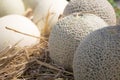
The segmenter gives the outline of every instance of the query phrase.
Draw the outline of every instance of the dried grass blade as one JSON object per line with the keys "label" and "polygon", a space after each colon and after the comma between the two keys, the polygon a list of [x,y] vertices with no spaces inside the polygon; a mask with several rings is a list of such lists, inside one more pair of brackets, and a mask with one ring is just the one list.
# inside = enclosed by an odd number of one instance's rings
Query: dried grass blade
{"label": "dried grass blade", "polygon": [[57,71],[61,71],[70,75],[73,75],[73,73],[63,70],[62,70],[51,65],[47,63],[40,61],[36,59],[36,62],[41,65],[46,67]]}
{"label": "dried grass blade", "polygon": [[39,39],[41,38],[30,34],[29,34],[22,32],[19,31],[8,27],[4,27],[7,29],[13,31],[17,33],[19,33],[23,35],[29,36],[35,38]]}

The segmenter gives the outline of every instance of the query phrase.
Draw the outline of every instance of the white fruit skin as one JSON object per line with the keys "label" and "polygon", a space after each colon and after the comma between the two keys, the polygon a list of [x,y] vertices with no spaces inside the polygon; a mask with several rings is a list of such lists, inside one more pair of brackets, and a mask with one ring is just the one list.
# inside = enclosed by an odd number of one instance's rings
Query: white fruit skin
{"label": "white fruit skin", "polygon": [[23,0],[0,0],[0,17],[10,14],[23,14],[25,10],[24,5],[22,1]]}
{"label": "white fruit skin", "polygon": [[106,25],[108,24],[104,22],[104,20],[99,17],[96,16],[92,14],[83,14],[83,16],[79,16],[77,18],[77,16],[75,17],[71,15],[63,18],[64,19],[59,20],[57,24],[53,27],[49,38],[49,43],[48,47],[50,52],[50,56],[53,61],[57,64],[64,67],[66,69],[72,70],[72,66],[73,56],[76,49],[78,45],[78,43],[79,43],[83,40],[85,36],[89,34],[91,32],[98,29],[102,28],[109,25]]}
{"label": "white fruit skin", "polygon": [[30,8],[34,10],[36,6],[37,6],[40,1],[41,0],[23,0],[24,4],[27,10],[27,8]]}
{"label": "white fruit skin", "polygon": [[8,27],[21,32],[33,35],[39,37],[40,37],[40,33],[38,29],[35,25],[35,24],[30,21],[30,20],[23,16],[17,15],[10,15],[0,18],[0,51],[7,47],[7,46],[11,46],[18,42],[18,41],[22,40],[17,46],[21,47],[34,45],[35,44],[39,41],[37,38],[35,38],[28,36],[18,33],[15,32],[7,29],[4,27]]}
{"label": "white fruit skin", "polygon": [[64,9],[68,3],[66,0],[40,0],[39,4],[36,8],[33,14],[34,17],[33,20],[35,23],[38,22],[37,24],[40,29],[42,29],[45,25],[45,24],[46,17],[49,11],[51,14],[49,19],[48,22],[50,28],[58,21],[58,17],[62,14],[63,14]]}

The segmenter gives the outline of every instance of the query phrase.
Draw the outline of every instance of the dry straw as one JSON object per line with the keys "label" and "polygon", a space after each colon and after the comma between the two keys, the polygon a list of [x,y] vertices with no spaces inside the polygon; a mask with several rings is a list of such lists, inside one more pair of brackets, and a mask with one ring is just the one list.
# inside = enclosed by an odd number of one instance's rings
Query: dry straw
{"label": "dry straw", "polygon": [[[58,66],[52,62],[52,61],[49,56],[48,45],[48,38],[50,31],[48,23],[48,19],[50,15],[50,13],[49,12],[46,18],[46,24],[43,32],[43,36],[41,37],[36,36],[21,32],[14,29],[9,28],[9,26],[6,27],[6,29],[13,31],[17,33],[25,35],[39,39],[40,39],[40,42],[38,44],[28,47],[20,48],[22,47],[16,47],[19,43],[21,41],[15,42],[17,43],[11,46],[8,46],[8,47],[1,51],[0,52],[0,80],[55,80],[59,79],[64,80],[73,80],[73,73],[71,72],[66,71],[63,67]],[[31,10],[29,10],[23,14],[31,19]],[[60,77],[62,78],[59,78]]]}

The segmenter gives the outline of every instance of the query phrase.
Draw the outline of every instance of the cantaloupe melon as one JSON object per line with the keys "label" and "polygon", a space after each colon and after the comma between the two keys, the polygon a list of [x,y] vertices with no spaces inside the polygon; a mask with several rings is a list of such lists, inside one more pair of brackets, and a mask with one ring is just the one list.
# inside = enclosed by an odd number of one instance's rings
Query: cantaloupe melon
{"label": "cantaloupe melon", "polygon": [[24,8],[24,4],[23,4],[22,0],[0,0],[0,17],[10,14],[23,14],[25,10]]}
{"label": "cantaloupe melon", "polygon": [[84,12],[85,14],[85,12],[94,14],[100,17],[106,21],[109,25],[115,25],[116,23],[116,17],[115,12],[111,4],[106,0],[71,0],[67,6],[66,7],[63,14],[65,15],[65,16],[75,12]]}
{"label": "cantaloupe melon", "polygon": [[91,33],[90,35],[86,36],[86,37],[82,43],[81,41],[81,43],[77,49],[75,55],[74,54],[73,68],[75,80],[120,80],[120,26],[114,26],[112,27],[107,27],[96,31]]}
{"label": "cantaloupe melon", "polygon": [[65,68],[69,70],[73,69],[72,68],[73,55],[79,43],[83,40],[86,35],[95,30],[103,27],[107,26],[107,23],[99,17],[95,16],[97,15],[89,14],[81,14],[76,13],[72,14],[63,18],[57,22],[57,23],[53,28],[50,34],[49,40],[49,44],[50,56],[53,61],[59,65],[64,67]]}

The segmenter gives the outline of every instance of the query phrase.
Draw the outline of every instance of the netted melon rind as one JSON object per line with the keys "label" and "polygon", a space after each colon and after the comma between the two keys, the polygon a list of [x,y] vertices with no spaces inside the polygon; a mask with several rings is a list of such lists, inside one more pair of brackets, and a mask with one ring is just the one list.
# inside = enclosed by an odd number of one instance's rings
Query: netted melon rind
{"label": "netted melon rind", "polygon": [[73,55],[75,50],[76,50],[76,48],[80,42],[81,41],[82,41],[85,36],[91,32],[97,29],[107,26],[107,23],[99,17],[96,16],[92,14],[85,14],[75,15],[78,13],[74,14],[73,14],[63,18],[57,22],[57,23],[53,28],[50,35],[49,40],[49,47],[48,45],[50,52],[50,56],[53,60],[56,63],[62,66],[67,69],[71,70],[72,68]]}
{"label": "netted melon rind", "polygon": [[63,14],[66,16],[72,13],[78,12],[89,13],[94,14],[100,17],[105,20],[108,24],[112,26],[112,25],[116,25],[116,17],[115,12],[111,4],[106,0],[88,0],[90,1],[86,0],[73,0],[71,1],[70,1],[68,5],[66,7]]}
{"label": "netted melon rind", "polygon": [[73,66],[74,64],[73,68],[75,80],[119,80],[120,78],[120,46],[120,26],[114,26],[112,27],[108,27],[98,30],[94,32],[93,32],[85,38],[83,42],[81,42],[81,43],[77,49],[75,55],[74,54]]}

